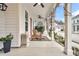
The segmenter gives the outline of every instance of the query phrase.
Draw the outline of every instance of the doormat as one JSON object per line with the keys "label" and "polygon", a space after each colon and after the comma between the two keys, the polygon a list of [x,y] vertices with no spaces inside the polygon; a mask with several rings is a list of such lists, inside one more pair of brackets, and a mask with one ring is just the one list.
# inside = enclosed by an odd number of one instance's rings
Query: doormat
{"label": "doormat", "polygon": [[46,37],[42,37],[44,38],[38,39],[39,38],[31,39],[31,41],[52,41]]}

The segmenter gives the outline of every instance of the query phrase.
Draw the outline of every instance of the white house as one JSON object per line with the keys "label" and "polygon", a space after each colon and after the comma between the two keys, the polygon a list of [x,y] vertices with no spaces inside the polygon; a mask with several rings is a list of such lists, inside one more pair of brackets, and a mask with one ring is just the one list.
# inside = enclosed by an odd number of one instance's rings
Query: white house
{"label": "white house", "polygon": [[79,43],[79,10],[73,13],[72,22],[72,40],[75,42]]}
{"label": "white house", "polygon": [[[27,35],[27,39],[25,41],[27,44],[27,46],[30,40],[29,39],[31,35],[33,26],[33,20],[36,20],[38,23],[38,19],[40,22],[40,18],[39,20],[37,16],[40,15],[45,18],[46,18],[47,14],[48,14],[52,11],[54,10],[52,9],[56,7],[54,5],[56,4],[43,4],[46,6],[43,8],[37,5],[36,7],[33,7],[33,3],[27,4],[22,4],[12,3],[14,4],[10,3],[6,3],[6,4],[8,7],[6,11],[1,11],[0,9],[0,37],[4,36],[10,33],[12,33],[14,37],[14,39],[12,41],[12,47],[20,47],[22,42],[21,41],[21,36],[22,34],[26,34]],[[27,20],[28,25],[28,29],[29,30],[25,31],[25,23],[26,22],[25,15],[26,11],[28,14],[28,22]],[[45,22],[43,18],[42,21],[45,27]]]}
{"label": "white house", "polygon": [[[12,34],[14,37],[12,41],[12,43],[11,47],[21,47],[22,41],[22,37],[20,37],[24,34],[25,35],[26,33],[27,37],[24,41],[26,42],[26,46],[28,47],[30,43],[30,40],[32,32],[33,25],[32,22],[33,24],[33,19],[36,20],[38,20],[37,15],[40,15],[45,18],[51,13],[53,12],[54,15],[55,13],[56,7],[58,7],[59,3],[47,3],[43,5],[46,7],[42,8],[42,7],[38,5],[35,7],[33,7],[33,3],[28,3],[30,4],[26,3],[23,4],[19,3],[20,4],[14,3],[6,3],[6,4],[8,7],[6,11],[1,11],[0,9],[0,37],[4,36],[10,33],[12,33]],[[65,11],[66,16],[65,17],[66,22],[65,25],[66,29],[65,27],[66,30],[65,31],[66,34],[64,35],[66,35],[65,40],[66,38],[65,43],[66,43],[64,49],[65,53],[69,55],[72,55],[72,51],[71,40],[72,36],[71,38],[71,24],[70,26],[71,20],[71,16],[67,13]],[[69,3],[67,4],[66,2],[65,7],[70,13],[71,11],[71,6],[70,8],[71,4]],[[28,29],[29,30],[25,31],[25,24],[27,21],[28,25]],[[46,23],[44,18],[43,21],[44,19],[45,33],[47,33],[46,27]],[[27,10],[28,18],[27,17],[25,18],[25,13]],[[52,38],[51,38],[54,42],[53,36],[54,38],[53,34],[53,30],[52,32]],[[55,16],[51,15],[51,19],[54,19],[54,17]],[[26,18],[29,20],[26,21]],[[78,36],[77,34],[76,36]],[[1,46],[1,42],[0,44]]]}
{"label": "white house", "polygon": [[64,30],[64,23],[62,24],[61,25],[60,21],[55,21],[54,23],[55,33],[57,31],[58,32]]}

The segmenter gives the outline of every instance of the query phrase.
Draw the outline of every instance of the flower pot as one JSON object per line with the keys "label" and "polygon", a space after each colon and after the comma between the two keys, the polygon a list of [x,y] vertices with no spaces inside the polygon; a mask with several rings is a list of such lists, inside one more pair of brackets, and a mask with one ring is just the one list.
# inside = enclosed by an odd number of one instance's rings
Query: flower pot
{"label": "flower pot", "polygon": [[3,42],[3,49],[4,53],[6,53],[10,51],[11,45],[11,40],[6,40],[8,41]]}

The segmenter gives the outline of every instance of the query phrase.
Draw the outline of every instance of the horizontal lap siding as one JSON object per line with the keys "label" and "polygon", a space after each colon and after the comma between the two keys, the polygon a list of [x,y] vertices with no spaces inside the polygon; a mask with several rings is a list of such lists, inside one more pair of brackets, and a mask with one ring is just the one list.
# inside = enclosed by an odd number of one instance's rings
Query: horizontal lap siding
{"label": "horizontal lap siding", "polygon": [[[4,25],[1,25],[5,27],[5,29],[4,27],[5,31],[3,30],[5,33],[6,34],[12,33],[14,37],[12,41],[12,47],[18,47],[19,45],[18,41],[19,39],[19,15],[18,11],[19,13],[18,8],[18,4],[13,4],[15,3],[11,4],[7,4],[8,6],[7,11],[5,11],[5,18]],[[1,28],[3,28],[2,26]]]}
{"label": "horizontal lap siding", "polygon": [[19,17],[18,8],[18,4],[8,4],[8,8],[6,14],[7,18],[6,23],[6,27],[7,33],[11,33],[10,32],[14,35],[14,39],[12,41],[12,46],[14,47],[18,46],[18,42],[19,38],[18,39],[19,35]]}
{"label": "horizontal lap siding", "polygon": [[0,37],[4,36],[5,34],[5,23],[4,12],[0,11]]}

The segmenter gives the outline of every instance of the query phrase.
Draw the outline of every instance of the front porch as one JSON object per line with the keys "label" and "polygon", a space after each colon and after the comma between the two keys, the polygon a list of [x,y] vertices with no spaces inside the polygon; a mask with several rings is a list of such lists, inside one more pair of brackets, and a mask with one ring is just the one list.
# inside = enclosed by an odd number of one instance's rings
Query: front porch
{"label": "front porch", "polygon": [[[12,48],[11,52],[5,54],[1,52],[0,56],[1,55],[27,55],[25,56],[30,55],[41,55],[39,56],[44,55],[70,55],[74,54],[72,53],[71,38],[71,24],[70,26],[71,20],[71,15],[68,13],[65,12],[69,11],[67,12],[71,12],[71,4],[64,4],[64,7],[66,11],[63,12],[66,14],[64,15],[65,17],[64,16],[65,20],[65,45],[64,47],[60,46],[56,41],[55,43],[54,35],[54,31],[53,33],[54,27],[53,29],[55,17],[55,11],[58,6],[60,5],[58,4],[54,3],[56,4],[45,4],[45,6],[49,6],[44,9],[40,7],[41,6],[35,8],[31,6],[33,5],[31,4],[8,4],[8,6],[10,6],[6,12],[3,13],[5,14],[1,13],[6,17],[6,20],[3,16],[1,20],[3,19],[4,20],[3,23],[4,27],[2,28],[5,30],[1,30],[4,32],[0,32],[3,34],[4,34],[4,35],[9,33],[10,31],[14,36],[14,38],[12,42],[12,47],[15,47],[13,48]],[[32,39],[32,32],[35,27],[33,26],[37,26],[35,24],[35,22],[39,21],[37,20],[41,20],[41,23],[42,21],[45,28],[44,33],[45,37],[46,35],[49,39],[48,31],[47,33],[48,29],[47,31],[47,26],[50,27],[46,22],[50,20],[51,22],[51,31],[52,35],[50,39],[50,41],[33,41],[29,40]],[[21,35],[24,34],[25,34],[27,37],[24,42],[26,43],[26,46],[25,47],[21,47],[22,41]],[[25,24],[28,23],[27,28],[28,28],[27,33],[27,35],[26,35]],[[28,18],[26,17],[25,16],[26,10],[28,13]],[[39,17],[39,18],[37,17],[39,14],[43,16],[44,17]],[[33,22],[34,19],[34,24]],[[42,11],[43,9],[43,13]],[[16,13],[17,11],[17,15]],[[17,19],[17,23],[16,21]],[[16,48],[17,47],[19,48]]]}

